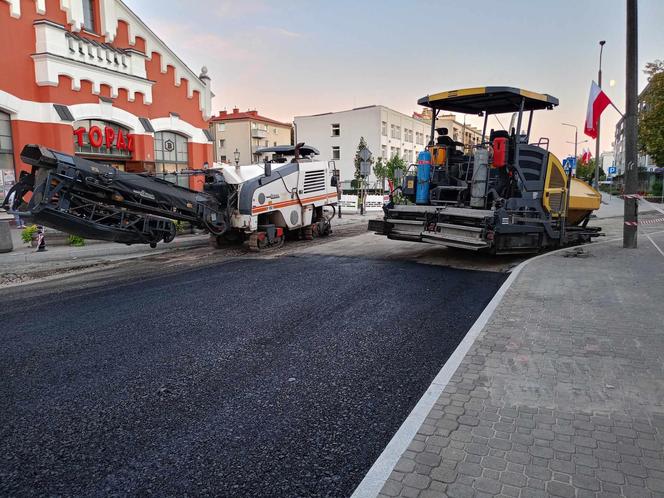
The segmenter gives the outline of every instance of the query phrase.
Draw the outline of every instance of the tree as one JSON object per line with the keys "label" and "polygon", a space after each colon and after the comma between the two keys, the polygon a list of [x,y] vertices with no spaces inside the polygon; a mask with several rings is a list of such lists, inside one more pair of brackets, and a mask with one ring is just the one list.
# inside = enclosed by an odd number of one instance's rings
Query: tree
{"label": "tree", "polygon": [[657,165],[664,165],[664,61],[658,60],[647,64],[644,72],[649,75],[649,83],[641,97],[639,116],[639,148],[641,152],[650,156]]}
{"label": "tree", "polygon": [[[582,162],[581,158],[577,158],[576,177],[585,181],[590,184],[592,184],[594,179],[595,171],[595,158],[591,158],[586,162]],[[600,180],[606,179],[606,175],[602,167],[600,167]]]}
{"label": "tree", "polygon": [[[354,176],[355,180],[361,180],[361,164],[362,160],[360,157],[360,153],[362,150],[367,148],[367,144],[365,139],[361,136],[355,156],[354,160],[355,172]],[[373,158],[371,158],[369,162],[373,165]]]}
{"label": "tree", "polygon": [[405,174],[407,167],[406,163],[402,158],[395,154],[386,164],[386,177],[394,183],[396,183],[397,170],[401,170],[402,174]]}
{"label": "tree", "polygon": [[373,172],[376,177],[382,184],[383,191],[385,188],[385,181],[388,177],[387,163],[383,162],[383,157],[379,157],[373,166]]}

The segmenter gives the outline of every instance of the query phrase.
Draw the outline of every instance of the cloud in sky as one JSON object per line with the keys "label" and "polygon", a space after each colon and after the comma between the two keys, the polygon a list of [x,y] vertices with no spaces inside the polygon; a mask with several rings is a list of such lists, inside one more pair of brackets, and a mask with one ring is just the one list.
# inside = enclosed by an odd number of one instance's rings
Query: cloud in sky
{"label": "cloud in sky", "polygon": [[[559,0],[551,2],[477,0],[472,4],[449,0],[372,1],[336,0],[332,2],[321,0],[203,0],[184,2],[180,0],[125,0],[193,70],[208,65],[215,95],[214,108],[256,108],[263,114],[288,122],[298,115],[326,112],[379,103],[408,114],[417,110],[416,98],[443,90],[486,85],[509,85],[554,95],[562,102],[556,110],[537,114],[532,136],[550,136],[553,150],[562,157],[573,151],[571,132],[559,123],[568,121],[582,128],[590,81],[597,76],[598,40],[607,39],[604,55],[604,80],[615,80],[617,85],[604,89],[620,109],[624,107],[625,7],[624,0]],[[640,64],[663,56],[664,34],[659,22],[664,18],[664,2],[658,0],[640,0]],[[617,113],[607,109],[602,122],[602,150],[610,149]]]}
{"label": "cloud in sky", "polygon": [[217,0],[214,4],[213,11],[216,16],[224,20],[229,18],[240,19],[260,14],[268,13],[272,10],[272,6],[265,1],[257,0]]}

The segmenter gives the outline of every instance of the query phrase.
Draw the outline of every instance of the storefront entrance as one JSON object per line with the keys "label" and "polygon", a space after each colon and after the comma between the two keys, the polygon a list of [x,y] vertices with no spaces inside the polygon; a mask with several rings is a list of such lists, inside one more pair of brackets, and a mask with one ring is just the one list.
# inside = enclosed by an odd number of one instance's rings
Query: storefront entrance
{"label": "storefront entrance", "polygon": [[74,123],[74,150],[76,155],[95,162],[111,166],[121,171],[126,171],[126,162],[131,160],[133,149],[133,139],[130,130],[115,123],[98,120],[82,120]]}
{"label": "storefront entrance", "polygon": [[13,147],[10,116],[6,113],[0,111],[0,204],[3,202],[9,191],[15,182],[15,176],[13,152]]}

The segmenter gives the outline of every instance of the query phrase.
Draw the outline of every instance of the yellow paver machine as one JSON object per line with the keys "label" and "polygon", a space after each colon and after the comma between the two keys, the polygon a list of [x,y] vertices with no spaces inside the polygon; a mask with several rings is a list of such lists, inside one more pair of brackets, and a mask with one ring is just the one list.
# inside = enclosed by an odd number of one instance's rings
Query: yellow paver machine
{"label": "yellow paver machine", "polygon": [[[423,242],[500,254],[526,253],[588,242],[600,234],[601,228],[587,226],[592,212],[600,207],[601,197],[597,191],[585,183],[566,174],[558,158],[548,150],[550,140],[542,138],[535,143],[529,142],[534,110],[552,110],[559,102],[555,97],[510,87],[481,87],[443,92],[418,99],[418,104],[431,109],[431,139],[425,150],[418,155],[417,165],[411,165],[390,197],[390,202],[384,206],[385,218],[369,222],[369,229],[392,239]],[[481,143],[470,145],[459,142],[436,124],[440,110],[482,116],[484,120]],[[487,130],[490,115],[512,114],[509,129]]]}

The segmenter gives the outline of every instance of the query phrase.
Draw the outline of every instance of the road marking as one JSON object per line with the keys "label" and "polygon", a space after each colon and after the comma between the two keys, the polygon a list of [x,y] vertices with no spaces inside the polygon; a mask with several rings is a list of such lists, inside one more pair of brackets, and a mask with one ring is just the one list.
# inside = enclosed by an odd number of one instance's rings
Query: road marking
{"label": "road marking", "polygon": [[664,256],[664,252],[655,242],[650,235],[651,234],[645,234],[646,236],[658,251],[662,256]]}

